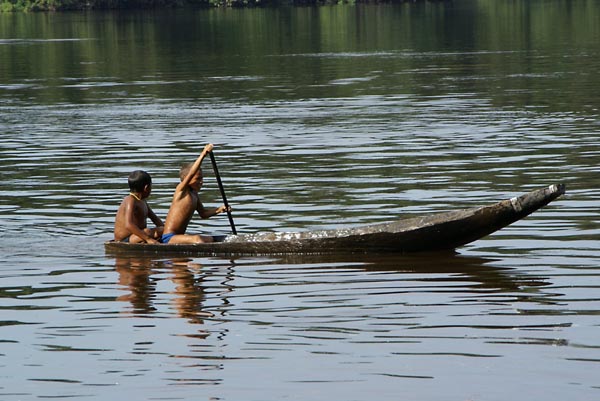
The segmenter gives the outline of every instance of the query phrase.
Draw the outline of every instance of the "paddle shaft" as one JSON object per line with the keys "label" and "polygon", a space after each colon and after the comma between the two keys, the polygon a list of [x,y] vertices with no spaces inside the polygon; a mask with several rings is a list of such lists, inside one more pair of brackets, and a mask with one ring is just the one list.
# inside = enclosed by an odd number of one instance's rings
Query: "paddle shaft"
{"label": "paddle shaft", "polygon": [[227,199],[225,193],[216,162],[213,152],[211,151],[209,154],[213,168],[216,179],[221,193],[224,205],[226,207],[227,213],[231,228],[233,234],[237,236],[237,233],[233,219]]}

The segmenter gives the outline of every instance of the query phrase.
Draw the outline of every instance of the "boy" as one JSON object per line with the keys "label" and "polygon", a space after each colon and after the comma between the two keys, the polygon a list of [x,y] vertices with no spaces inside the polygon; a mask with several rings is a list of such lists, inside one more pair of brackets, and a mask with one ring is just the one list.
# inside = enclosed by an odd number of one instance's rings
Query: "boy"
{"label": "boy", "polygon": [[204,147],[202,152],[195,162],[183,166],[180,171],[180,182],[177,186],[174,194],[172,203],[165,221],[164,233],[161,239],[161,243],[178,244],[192,244],[212,242],[214,238],[207,236],[185,234],[188,225],[196,210],[201,218],[205,219],[227,211],[227,209],[224,205],[213,209],[208,209],[204,207],[199,198],[198,193],[203,184],[203,179],[201,167],[201,163],[207,154],[212,151],[213,145],[209,144]]}
{"label": "boy", "polygon": [[[146,171],[136,170],[131,173],[128,178],[128,182],[130,190],[130,194],[124,198],[116,214],[114,230],[114,240],[117,241],[136,243],[144,242],[152,244],[158,244],[163,231],[163,222],[156,215],[144,200],[150,196],[152,184],[150,175]],[[148,229],[146,223],[148,216],[157,227],[153,229]]]}

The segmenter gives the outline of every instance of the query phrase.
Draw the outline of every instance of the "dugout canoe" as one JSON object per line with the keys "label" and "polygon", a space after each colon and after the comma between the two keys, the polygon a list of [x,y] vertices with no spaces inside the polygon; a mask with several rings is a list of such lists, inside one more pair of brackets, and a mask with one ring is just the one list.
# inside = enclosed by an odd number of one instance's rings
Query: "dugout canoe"
{"label": "dugout canoe", "polygon": [[426,216],[403,219],[386,223],[374,224],[351,228],[298,232],[274,232],[236,235],[214,236],[214,243],[190,245],[164,244],[134,244],[111,241],[105,242],[105,249],[108,253],[129,254],[137,253],[163,255],[248,255],[293,254],[362,253],[397,253],[430,252],[452,250],[482,238],[525,217],[548,204],[565,193],[565,185],[556,184],[516,197],[510,198],[488,206],[433,214]]}

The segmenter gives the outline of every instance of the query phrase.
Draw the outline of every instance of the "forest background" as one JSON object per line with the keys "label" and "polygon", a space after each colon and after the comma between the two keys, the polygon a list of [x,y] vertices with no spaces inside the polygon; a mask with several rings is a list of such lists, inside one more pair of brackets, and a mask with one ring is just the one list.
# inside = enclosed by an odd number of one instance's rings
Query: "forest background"
{"label": "forest background", "polygon": [[25,11],[55,11],[101,9],[134,9],[168,7],[196,6],[199,7],[235,7],[258,6],[295,5],[312,5],[346,3],[401,3],[406,2],[425,1],[423,0],[0,0],[0,12]]}

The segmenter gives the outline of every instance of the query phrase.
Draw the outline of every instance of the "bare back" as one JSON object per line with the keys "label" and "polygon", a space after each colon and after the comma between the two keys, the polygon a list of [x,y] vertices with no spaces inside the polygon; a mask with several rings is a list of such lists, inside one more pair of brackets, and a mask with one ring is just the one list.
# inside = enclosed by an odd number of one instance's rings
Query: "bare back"
{"label": "bare back", "polygon": [[124,198],[116,214],[114,232],[114,239],[117,241],[121,241],[129,237],[130,235],[135,234],[130,228],[132,224],[142,230],[147,227],[148,205],[144,200],[136,200],[130,194]]}
{"label": "bare back", "polygon": [[180,188],[179,185],[174,195],[172,203],[165,221],[164,233],[184,234],[185,233],[194,213],[198,209],[199,203],[199,198],[196,192],[188,188]]}

